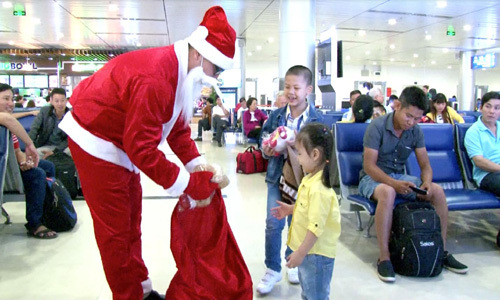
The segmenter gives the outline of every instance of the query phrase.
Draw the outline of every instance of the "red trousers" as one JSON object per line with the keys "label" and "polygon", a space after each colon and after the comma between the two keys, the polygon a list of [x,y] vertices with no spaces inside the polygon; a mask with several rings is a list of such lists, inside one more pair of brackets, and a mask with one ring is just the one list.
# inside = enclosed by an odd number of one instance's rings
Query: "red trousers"
{"label": "red trousers", "polygon": [[142,258],[141,231],[142,197],[142,191],[140,183],[140,175],[114,164],[95,157],[87,153],[68,137],[69,147],[80,177],[83,192],[92,216],[95,236],[100,253],[103,266],[107,280],[113,294],[113,300],[143,300],[143,293],[142,282],[148,279],[148,271]]}

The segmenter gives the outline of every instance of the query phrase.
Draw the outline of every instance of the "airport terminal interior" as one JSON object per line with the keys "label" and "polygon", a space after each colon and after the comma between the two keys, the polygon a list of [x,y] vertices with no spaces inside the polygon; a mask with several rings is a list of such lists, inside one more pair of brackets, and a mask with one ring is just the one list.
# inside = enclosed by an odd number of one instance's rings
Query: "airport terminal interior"
{"label": "airport terminal interior", "polygon": [[[429,1],[367,0],[222,0],[218,1],[172,0],[27,0],[0,2],[0,82],[9,84],[41,107],[50,88],[63,87],[69,97],[80,81],[90,76],[108,61],[126,52],[147,48],[167,46],[190,35],[197,27],[205,11],[214,5],[222,6],[237,35],[237,69],[224,71],[219,78],[225,105],[233,109],[240,97],[256,97],[260,108],[271,112],[285,72],[292,65],[303,64],[314,70],[314,91],[310,98],[323,113],[348,111],[349,92],[356,89],[366,93],[364,82],[383,90],[385,101],[392,94],[398,95],[407,86],[430,86],[450,98],[457,96],[455,108],[475,121],[479,115],[477,99],[487,92],[500,90],[500,71],[496,64],[500,47],[500,1],[472,0]],[[374,225],[367,238],[364,231],[357,230],[358,220],[347,199],[342,197],[340,187],[333,186],[340,203],[342,229],[338,244],[329,299],[500,299],[500,251],[496,239],[500,226],[500,208],[449,211],[447,250],[470,269],[467,274],[457,274],[444,269],[437,277],[421,278],[397,275],[394,283],[383,283],[377,276],[378,245]],[[0,216],[0,300],[23,299],[72,300],[111,300],[112,294],[105,277],[94,235],[93,221],[84,196],[79,195],[73,203],[79,219],[71,231],[59,233],[57,239],[43,240],[26,236],[24,194],[7,192],[0,202],[10,216],[12,224],[4,224],[6,217]],[[222,192],[228,220],[252,279],[254,299],[301,299],[301,286],[288,283],[284,258],[282,278],[267,295],[257,294],[256,287],[266,271],[264,252],[267,196],[266,173],[242,174],[236,171],[238,154],[257,144],[240,139],[242,134],[225,132],[222,148],[212,140],[212,131],[206,131],[196,145],[200,154],[210,163],[220,166],[231,182]],[[164,295],[177,269],[170,247],[171,216],[178,199],[167,194],[162,188],[141,172],[142,200],[142,254],[155,290]],[[165,143],[160,146],[167,159],[180,164],[179,160]],[[199,109],[190,124],[192,140],[197,137]],[[305,47],[308,43],[313,46],[306,51],[310,61],[289,49]],[[362,224],[366,226],[370,217],[366,211],[361,211]],[[300,26],[298,20],[311,21],[312,26]],[[284,253],[287,230],[282,233]]]}

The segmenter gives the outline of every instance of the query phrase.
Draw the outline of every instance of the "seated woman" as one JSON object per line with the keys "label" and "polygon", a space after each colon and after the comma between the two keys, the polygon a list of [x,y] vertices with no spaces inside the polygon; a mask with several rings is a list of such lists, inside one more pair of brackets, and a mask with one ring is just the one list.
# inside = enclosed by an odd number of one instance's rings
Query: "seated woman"
{"label": "seated woman", "polygon": [[[483,115],[467,130],[464,141],[467,152],[473,163],[473,178],[479,188],[490,192],[500,197],[500,100],[500,93],[496,92],[488,92],[482,97],[480,109]],[[500,230],[497,236],[497,244],[500,248]]]}
{"label": "seated woman", "polygon": [[264,122],[268,117],[267,115],[257,108],[257,99],[253,97],[250,97],[247,102],[248,110],[243,113],[244,133],[249,138],[254,138],[259,139],[262,126]]}
{"label": "seated woman", "polygon": [[436,123],[449,123],[453,124],[456,122],[460,123],[464,123],[462,116],[455,111],[452,107],[448,106],[448,102],[446,97],[443,93],[438,93],[432,100],[430,107],[430,112],[426,116],[430,119]]}
{"label": "seated woman", "polygon": [[379,102],[374,101],[373,98],[367,95],[361,95],[355,99],[352,109],[354,119],[354,123],[370,123],[370,122],[374,113],[374,104]]}

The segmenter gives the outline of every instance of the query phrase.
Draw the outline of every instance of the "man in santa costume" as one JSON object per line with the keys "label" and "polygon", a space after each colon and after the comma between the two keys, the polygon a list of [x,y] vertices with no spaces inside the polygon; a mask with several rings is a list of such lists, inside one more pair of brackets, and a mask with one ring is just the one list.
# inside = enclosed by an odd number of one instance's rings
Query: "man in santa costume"
{"label": "man in santa costume", "polygon": [[[195,172],[198,166],[205,164],[192,139],[189,124],[192,113],[193,100],[201,91],[202,84],[216,85],[215,75],[222,69],[231,68],[235,50],[236,35],[221,7],[212,7],[206,13],[200,25],[189,37],[170,46],[129,52],[111,60],[101,69],[78,85],[70,99],[73,109],[59,125],[69,136],[69,146],[78,170],[84,195],[93,218],[95,235],[106,277],[115,300],[162,299],[154,290],[141,254],[141,224],[142,194],[139,169],[172,195],[177,196],[184,193],[196,200],[207,199],[219,185],[210,181],[214,173],[205,171]],[[168,160],[158,146],[165,141],[182,162],[185,168],[179,167]]]}

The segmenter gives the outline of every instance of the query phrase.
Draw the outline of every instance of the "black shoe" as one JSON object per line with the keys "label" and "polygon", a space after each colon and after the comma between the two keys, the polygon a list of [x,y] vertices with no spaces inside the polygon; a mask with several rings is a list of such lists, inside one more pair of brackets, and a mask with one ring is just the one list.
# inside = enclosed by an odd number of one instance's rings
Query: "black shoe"
{"label": "black shoe", "polygon": [[195,141],[202,141],[202,137],[198,137],[193,140]]}
{"label": "black shoe", "polygon": [[392,283],[390,282],[395,282],[395,273],[392,264],[389,260],[385,260],[381,262],[379,260],[377,263],[377,270],[379,279],[385,282]]}
{"label": "black shoe", "polygon": [[468,272],[468,267],[465,265],[459,262],[454,258],[452,254],[448,253],[448,251],[445,251],[444,254],[443,263],[443,267],[453,272],[460,274],[464,274]]}
{"label": "black shoe", "polygon": [[222,143],[220,142],[218,142],[218,147],[222,147]]}
{"label": "black shoe", "polygon": [[500,246],[500,229],[497,235],[496,242],[496,243],[499,248]]}
{"label": "black shoe", "polygon": [[149,295],[145,298],[143,299],[146,300],[164,300],[165,298],[165,296],[161,295],[157,292],[153,290],[154,291],[151,291]]}

